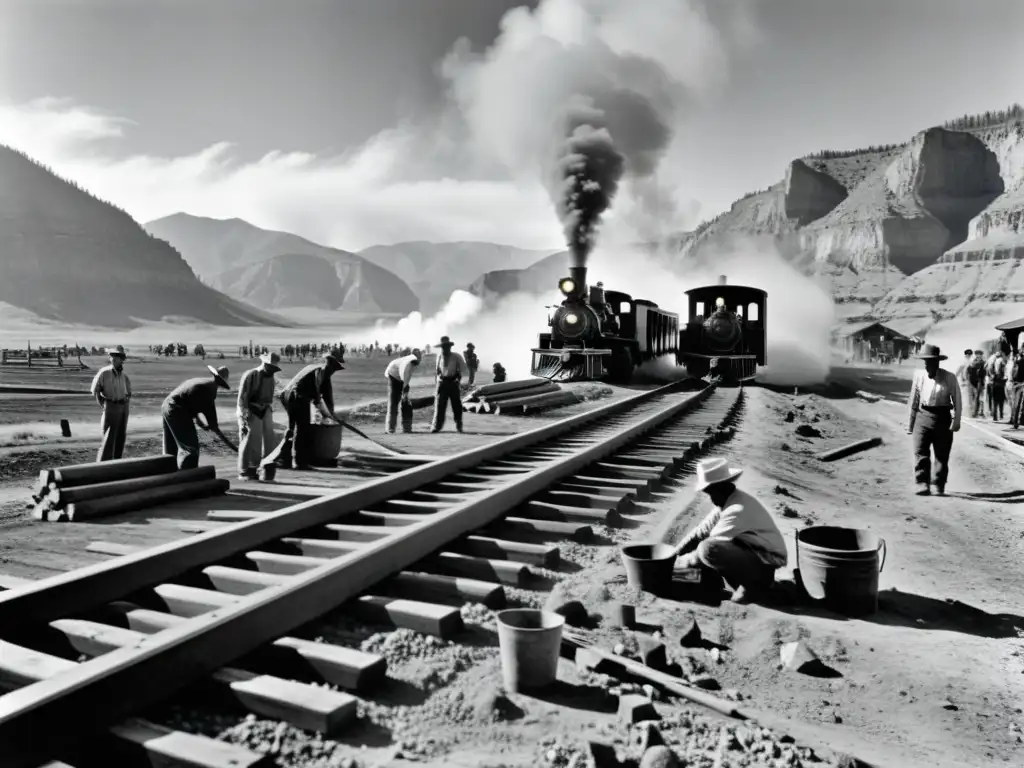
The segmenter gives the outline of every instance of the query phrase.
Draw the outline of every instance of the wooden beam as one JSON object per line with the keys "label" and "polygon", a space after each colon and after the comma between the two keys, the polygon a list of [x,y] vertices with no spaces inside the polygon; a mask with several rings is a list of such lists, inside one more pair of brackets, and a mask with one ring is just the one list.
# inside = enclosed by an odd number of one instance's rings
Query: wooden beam
{"label": "wooden beam", "polygon": [[219,495],[227,492],[230,487],[229,481],[224,479],[212,479],[187,482],[80,502],[71,503],[66,506],[68,520],[74,522],[141,510],[169,502]]}
{"label": "wooden beam", "polygon": [[[250,712],[272,719],[280,719],[301,729],[330,733],[355,719],[357,715],[357,701],[353,696],[328,689],[229,667],[212,672],[211,680],[225,693],[229,694]],[[136,646],[149,636],[133,630],[80,620],[59,620],[51,624],[52,629],[62,635],[74,650],[90,657],[96,657],[120,648]]]}
{"label": "wooden beam", "polygon": [[[129,753],[145,755],[146,762],[156,765],[180,768],[274,768],[274,759],[227,743],[204,737],[174,731],[143,720],[132,719],[109,728],[114,748],[119,752],[126,748]],[[0,641],[0,685],[8,690],[37,684],[41,681],[62,675],[80,666],[75,662]],[[10,755],[4,754],[5,765]]]}
{"label": "wooden beam", "polygon": [[108,482],[132,478],[177,472],[177,460],[175,456],[161,455],[155,456],[119,459],[104,462],[65,466],[50,470],[40,470],[39,486],[48,488],[51,481],[61,487],[69,487]]}
{"label": "wooden beam", "polygon": [[57,508],[68,504],[96,500],[131,493],[196,481],[216,479],[216,469],[211,465],[201,467],[157,475],[66,488],[56,487],[49,492],[50,502]]}
{"label": "wooden beam", "polygon": [[[479,495],[445,512],[429,516],[353,554],[325,562],[323,566],[216,611],[201,621],[192,621],[162,633],[144,648],[115,651],[51,680],[0,697],[0,754],[12,756],[6,768],[33,768],[59,751],[63,744],[157,702],[238,656],[302,625],[445,546],[449,542],[493,522],[537,492],[610,454],[667,419],[693,408],[710,393],[710,388],[687,398],[670,398],[670,404],[616,433],[610,440],[531,472],[519,482]],[[615,414],[679,388],[669,385],[458,455],[253,520],[136,555],[99,564],[70,575],[48,579],[10,594],[0,594],[0,624],[53,620],[114,601],[129,589],[153,583],[296,532],[335,521],[339,515],[359,510],[515,450]],[[58,731],[47,726],[56,721],[63,724]]]}

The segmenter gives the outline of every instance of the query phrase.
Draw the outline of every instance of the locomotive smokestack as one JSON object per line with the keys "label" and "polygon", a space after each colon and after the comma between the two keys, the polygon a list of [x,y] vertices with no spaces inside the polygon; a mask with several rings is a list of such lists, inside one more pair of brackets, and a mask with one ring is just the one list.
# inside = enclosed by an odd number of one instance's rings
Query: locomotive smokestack
{"label": "locomotive smokestack", "polygon": [[587,295],[586,290],[587,268],[584,266],[573,266],[569,268],[569,272],[571,279],[576,283],[576,290],[579,295]]}
{"label": "locomotive smokestack", "polygon": [[727,276],[725,275],[719,275],[717,284],[721,286],[727,285]]}

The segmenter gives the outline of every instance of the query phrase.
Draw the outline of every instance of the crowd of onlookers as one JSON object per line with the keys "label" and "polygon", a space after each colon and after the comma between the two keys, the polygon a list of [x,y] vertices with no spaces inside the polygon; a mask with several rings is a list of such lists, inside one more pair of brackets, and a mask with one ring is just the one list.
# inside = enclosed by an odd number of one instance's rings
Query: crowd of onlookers
{"label": "crowd of onlookers", "polygon": [[999,347],[987,358],[982,350],[964,349],[963,358],[955,374],[965,394],[964,415],[973,418],[988,418],[995,422],[1007,421],[1015,429],[1019,428],[1024,397],[1024,347],[1015,355],[1008,342],[1001,338]]}

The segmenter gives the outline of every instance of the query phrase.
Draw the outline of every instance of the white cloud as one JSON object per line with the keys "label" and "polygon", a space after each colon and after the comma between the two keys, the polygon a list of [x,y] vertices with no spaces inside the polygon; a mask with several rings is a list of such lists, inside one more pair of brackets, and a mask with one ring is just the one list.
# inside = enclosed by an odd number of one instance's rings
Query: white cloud
{"label": "white cloud", "polygon": [[[304,152],[271,152],[256,161],[242,161],[228,137],[183,156],[128,155],[118,143],[134,123],[91,106],[53,97],[20,104],[0,102],[0,142],[18,148],[143,222],[181,211],[216,218],[243,218],[258,226],[295,232],[310,239],[350,250],[405,240],[480,240],[536,248],[560,248],[564,237],[543,178],[542,155],[568,96],[628,90],[659,113],[656,127],[681,137],[686,116],[678,113],[684,94],[698,95],[721,80],[750,0],[632,0],[628,14],[613,0],[546,0],[533,16],[523,7],[507,14],[502,37],[481,57],[457,45],[443,67],[452,87],[452,108],[433,125],[397,126],[339,157],[323,157]],[[641,187],[625,183],[604,226],[637,232],[672,231],[693,224],[692,181],[684,168],[662,168]],[[645,136],[640,113],[631,114],[622,103],[619,138],[631,159],[642,156],[649,176],[668,148],[661,139]]]}

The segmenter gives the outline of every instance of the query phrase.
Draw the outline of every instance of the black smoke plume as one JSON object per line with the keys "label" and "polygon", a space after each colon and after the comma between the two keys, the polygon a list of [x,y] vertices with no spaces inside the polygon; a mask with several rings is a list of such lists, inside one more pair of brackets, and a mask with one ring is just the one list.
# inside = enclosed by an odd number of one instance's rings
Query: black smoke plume
{"label": "black smoke plume", "polygon": [[575,107],[567,120],[568,134],[556,163],[557,176],[553,184],[554,200],[572,257],[574,266],[585,267],[589,256],[594,247],[601,216],[611,205],[626,167],[626,159],[618,150],[608,129],[602,125],[603,113],[592,108]]}

